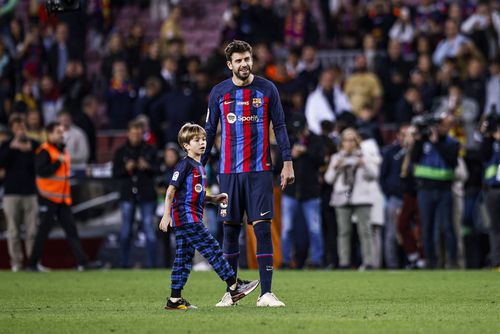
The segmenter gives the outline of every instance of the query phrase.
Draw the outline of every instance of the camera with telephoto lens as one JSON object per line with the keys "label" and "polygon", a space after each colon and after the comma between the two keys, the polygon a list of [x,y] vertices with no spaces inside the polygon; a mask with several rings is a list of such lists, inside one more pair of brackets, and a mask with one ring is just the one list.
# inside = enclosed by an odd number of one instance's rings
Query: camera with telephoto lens
{"label": "camera with telephoto lens", "polygon": [[419,115],[412,117],[411,124],[416,128],[418,133],[423,137],[427,137],[430,135],[432,127],[438,125],[444,119],[445,115],[444,114],[428,113],[427,114]]}
{"label": "camera with telephoto lens", "polygon": [[80,0],[46,0],[45,3],[45,8],[47,12],[47,13],[52,14],[56,13],[65,12],[75,11],[80,9]]}

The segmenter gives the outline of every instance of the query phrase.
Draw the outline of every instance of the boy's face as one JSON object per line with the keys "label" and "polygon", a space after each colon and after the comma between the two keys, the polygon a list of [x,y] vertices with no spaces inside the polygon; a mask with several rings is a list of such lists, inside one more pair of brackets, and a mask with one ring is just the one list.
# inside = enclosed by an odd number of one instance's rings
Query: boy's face
{"label": "boy's face", "polygon": [[189,144],[184,144],[184,146],[188,154],[192,154],[196,156],[200,156],[205,153],[206,145],[206,139],[205,135],[200,135],[196,136],[190,140]]}

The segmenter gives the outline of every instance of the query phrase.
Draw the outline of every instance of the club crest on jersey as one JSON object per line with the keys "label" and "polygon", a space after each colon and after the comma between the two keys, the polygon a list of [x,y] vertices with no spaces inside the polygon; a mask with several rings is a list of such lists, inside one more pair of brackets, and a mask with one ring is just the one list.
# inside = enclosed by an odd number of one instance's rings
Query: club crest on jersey
{"label": "club crest on jersey", "polygon": [[233,113],[228,113],[227,116],[227,120],[229,124],[231,124],[235,123],[237,119],[235,114]]}
{"label": "club crest on jersey", "polygon": [[262,106],[262,98],[254,98],[253,97],[252,102],[253,107],[258,108]]}
{"label": "club crest on jersey", "polygon": [[203,189],[201,184],[196,184],[195,186],[195,190],[197,193],[201,193]]}
{"label": "club crest on jersey", "polygon": [[221,217],[226,217],[227,215],[227,209],[221,209],[220,214]]}

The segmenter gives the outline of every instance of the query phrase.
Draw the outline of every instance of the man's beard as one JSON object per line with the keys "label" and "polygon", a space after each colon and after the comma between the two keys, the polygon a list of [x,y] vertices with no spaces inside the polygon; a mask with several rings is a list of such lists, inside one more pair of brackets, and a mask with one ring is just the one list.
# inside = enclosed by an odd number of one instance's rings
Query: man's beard
{"label": "man's beard", "polygon": [[252,75],[252,68],[250,67],[248,67],[248,74],[245,76],[241,75],[239,70],[233,71],[233,74],[239,79],[243,81],[245,81],[250,75],[251,73]]}

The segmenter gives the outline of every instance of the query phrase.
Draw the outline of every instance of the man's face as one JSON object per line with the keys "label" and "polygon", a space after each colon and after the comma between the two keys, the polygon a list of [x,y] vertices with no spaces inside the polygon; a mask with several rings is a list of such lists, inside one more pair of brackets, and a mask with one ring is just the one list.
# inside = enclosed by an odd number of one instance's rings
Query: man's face
{"label": "man's face", "polygon": [[24,122],[15,122],[17,123],[13,123],[11,127],[11,130],[15,137],[22,137],[26,135],[26,127]]}
{"label": "man's face", "polygon": [[247,79],[252,72],[253,62],[252,56],[249,51],[241,53],[233,53],[231,57],[231,61],[228,61],[227,64],[228,68],[232,71],[234,76],[243,81]]}
{"label": "man's face", "polygon": [[64,142],[64,129],[62,125],[57,125],[52,132],[48,134],[48,138],[51,143],[56,144],[63,144]]}
{"label": "man's face", "polygon": [[68,130],[70,127],[72,122],[70,116],[67,114],[61,114],[58,118],[58,122],[61,123],[61,124],[65,130]]}
{"label": "man's face", "polygon": [[320,80],[320,84],[324,91],[330,91],[333,89],[335,82],[335,78],[332,71],[326,71],[321,75]]}
{"label": "man's face", "polygon": [[143,139],[144,132],[142,128],[138,127],[133,127],[129,129],[127,135],[128,135],[128,139],[131,145],[133,146],[137,146]]}

